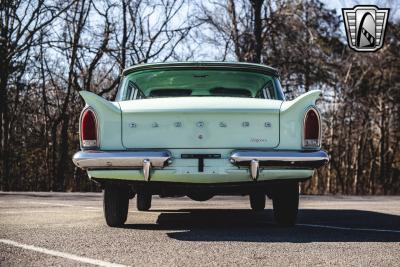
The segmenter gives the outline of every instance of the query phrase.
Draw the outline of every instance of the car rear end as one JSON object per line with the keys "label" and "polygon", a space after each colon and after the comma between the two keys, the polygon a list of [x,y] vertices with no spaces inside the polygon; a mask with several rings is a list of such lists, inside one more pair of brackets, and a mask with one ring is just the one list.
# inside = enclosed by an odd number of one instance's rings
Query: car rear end
{"label": "car rear end", "polygon": [[217,194],[249,194],[253,210],[260,210],[266,194],[272,197],[279,191],[284,196],[290,182],[293,191],[299,181],[311,178],[315,169],[325,164],[328,160],[327,154],[321,150],[321,119],[315,103],[320,91],[311,91],[289,102],[284,99],[275,70],[259,65],[250,64],[206,63],[181,64],[167,64],[145,65],[126,70],[116,102],[110,102],[89,92],[80,92],[87,104],[81,115],[80,126],[81,150],[75,154],[73,160],[76,166],[87,170],[89,177],[107,187],[125,188],[126,195],[138,194],[138,208],[144,210],[151,207],[151,195],[158,194],[163,196],[186,195],[196,200],[205,200]]}

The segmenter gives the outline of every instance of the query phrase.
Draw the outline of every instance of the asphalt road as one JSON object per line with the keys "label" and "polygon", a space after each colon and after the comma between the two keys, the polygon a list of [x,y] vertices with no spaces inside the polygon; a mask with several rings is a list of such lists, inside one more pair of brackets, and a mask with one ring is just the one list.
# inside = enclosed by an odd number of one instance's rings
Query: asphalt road
{"label": "asphalt road", "polygon": [[255,213],[249,211],[248,197],[218,197],[206,202],[195,202],[186,198],[168,199],[153,198],[153,206],[150,212],[136,212],[134,199],[130,203],[130,209],[127,225],[123,228],[108,228],[103,220],[101,194],[53,193],[0,193],[0,266],[39,266],[50,265],[75,266],[96,264],[105,266],[116,264],[135,266],[199,266],[222,265],[227,266],[290,265],[303,266],[307,265],[388,266],[400,266],[400,197],[301,197],[299,225],[293,228],[278,228],[273,222],[270,200],[265,212]]}

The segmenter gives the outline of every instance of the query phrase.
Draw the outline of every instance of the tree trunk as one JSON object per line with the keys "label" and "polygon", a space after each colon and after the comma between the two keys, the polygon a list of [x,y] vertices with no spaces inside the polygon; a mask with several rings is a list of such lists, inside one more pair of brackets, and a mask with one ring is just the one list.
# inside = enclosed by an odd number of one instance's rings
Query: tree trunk
{"label": "tree trunk", "polygon": [[254,55],[252,61],[255,63],[261,63],[261,54],[263,45],[262,38],[262,27],[261,10],[264,0],[251,0],[252,8],[253,6],[254,18],[254,32],[253,30],[255,42]]}
{"label": "tree trunk", "polygon": [[0,124],[0,140],[1,144],[0,155],[2,162],[2,171],[1,178],[2,176],[1,186],[1,190],[8,191],[9,189],[10,164],[9,153],[9,123],[8,104],[7,87],[7,83],[9,76],[9,64],[2,59],[0,61]]}
{"label": "tree trunk", "polygon": [[68,137],[69,116],[68,114],[64,114],[61,124],[61,134],[60,138],[61,138],[59,153],[59,157],[58,161],[57,170],[56,185],[54,189],[56,191],[64,191],[65,189],[65,175],[67,163],[67,160],[69,160],[68,155],[69,142]]}

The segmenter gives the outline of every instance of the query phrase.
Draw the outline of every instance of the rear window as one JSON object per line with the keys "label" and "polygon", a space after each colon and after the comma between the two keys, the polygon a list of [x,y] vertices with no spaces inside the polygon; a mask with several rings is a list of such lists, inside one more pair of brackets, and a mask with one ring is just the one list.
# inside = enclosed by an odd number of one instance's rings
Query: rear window
{"label": "rear window", "polygon": [[187,97],[200,97],[204,96],[253,98],[276,99],[282,99],[282,95],[278,78],[261,73],[247,71],[234,69],[202,69],[163,69],[145,70],[132,73],[125,77],[122,85],[118,94],[117,100],[121,101],[148,98]]}

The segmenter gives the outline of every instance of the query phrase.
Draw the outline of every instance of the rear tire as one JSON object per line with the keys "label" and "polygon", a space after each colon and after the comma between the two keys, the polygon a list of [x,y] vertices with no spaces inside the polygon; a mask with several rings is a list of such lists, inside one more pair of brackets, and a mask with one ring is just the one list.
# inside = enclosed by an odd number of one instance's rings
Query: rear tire
{"label": "rear tire", "polygon": [[142,211],[147,211],[151,208],[152,196],[152,195],[147,192],[138,192],[137,195],[137,210]]}
{"label": "rear tire", "polygon": [[252,210],[257,212],[262,211],[265,209],[266,197],[266,195],[262,193],[252,193],[249,195],[250,201],[250,205]]}
{"label": "rear tire", "polygon": [[108,226],[113,227],[118,227],[124,225],[127,218],[128,213],[129,199],[129,188],[120,186],[111,185],[107,185],[104,189],[103,198],[103,209],[106,222]]}
{"label": "rear tire", "polygon": [[296,222],[298,212],[299,196],[299,191],[298,182],[286,182],[281,184],[274,186],[272,194],[273,207],[275,220],[279,226],[294,226]]}

